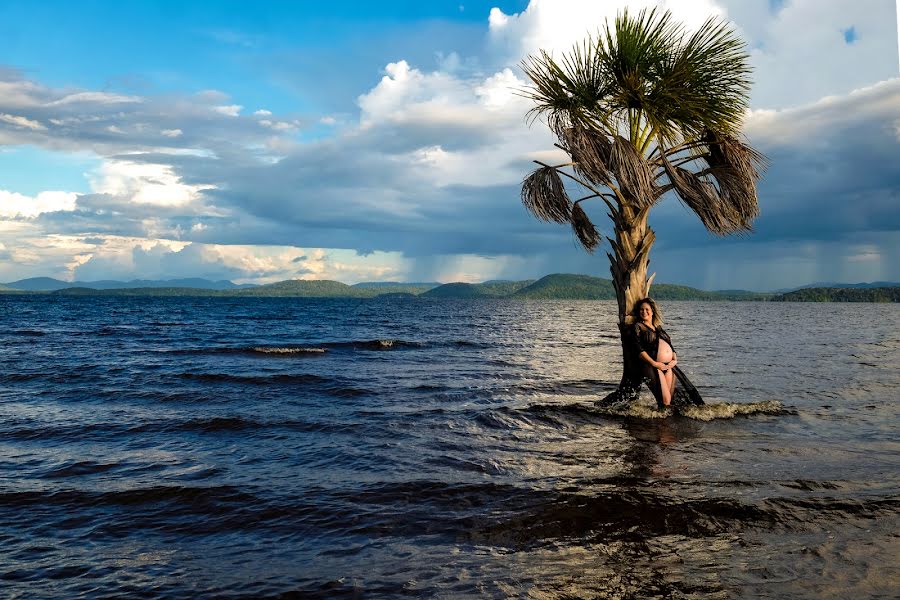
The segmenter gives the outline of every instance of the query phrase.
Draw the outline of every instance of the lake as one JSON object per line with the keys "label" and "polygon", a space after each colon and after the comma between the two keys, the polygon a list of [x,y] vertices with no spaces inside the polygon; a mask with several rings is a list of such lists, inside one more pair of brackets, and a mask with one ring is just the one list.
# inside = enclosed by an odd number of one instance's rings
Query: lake
{"label": "lake", "polygon": [[900,588],[900,449],[896,398],[900,385],[900,305],[724,302],[667,302],[660,305],[681,365],[709,404],[680,416],[657,412],[648,391],[637,405],[601,409],[594,404],[619,382],[621,356],[613,302],[387,299],[119,298],[0,295],[0,595],[7,598],[317,598],[469,597],[516,598],[895,598]]}

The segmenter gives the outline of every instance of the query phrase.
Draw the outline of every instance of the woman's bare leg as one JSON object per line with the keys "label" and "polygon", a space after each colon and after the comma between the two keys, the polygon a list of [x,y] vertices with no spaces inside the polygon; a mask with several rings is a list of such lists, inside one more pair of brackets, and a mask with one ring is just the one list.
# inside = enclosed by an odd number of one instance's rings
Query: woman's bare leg
{"label": "woman's bare leg", "polygon": [[[668,367],[665,371],[661,370],[657,370],[657,374],[661,390],[662,401],[665,406],[670,406],[674,392],[674,382],[675,378],[673,370]],[[660,338],[658,345],[657,360],[667,364],[673,361],[675,355],[669,343]]]}
{"label": "woman's bare leg", "polygon": [[671,404],[672,392],[672,384],[670,383],[668,378],[673,376],[671,369],[666,373],[660,370],[657,370],[657,374],[659,378],[659,383],[662,402],[664,406],[668,406]]}

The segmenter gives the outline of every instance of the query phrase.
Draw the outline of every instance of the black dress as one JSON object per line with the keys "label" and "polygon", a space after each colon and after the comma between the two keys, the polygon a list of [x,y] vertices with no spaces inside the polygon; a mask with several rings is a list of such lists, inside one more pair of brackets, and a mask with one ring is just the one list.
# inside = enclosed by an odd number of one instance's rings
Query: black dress
{"label": "black dress", "polygon": [[646,351],[653,360],[657,360],[659,341],[661,339],[667,342],[674,351],[670,337],[662,327],[658,327],[654,330],[647,326],[641,322],[637,322],[632,327],[632,350],[635,356],[639,356],[642,351]]}
{"label": "black dress", "polygon": [[[670,337],[662,327],[652,329],[641,322],[637,322],[631,327],[628,341],[629,351],[636,362],[641,368],[642,379],[649,385],[659,384],[657,370],[640,358],[641,352],[645,352],[655,361],[657,357],[660,338],[665,341],[675,350]],[[672,402],[691,403],[697,405],[703,405],[704,403],[699,393],[681,369],[677,365],[673,371],[681,385],[683,391],[680,395],[677,388]]]}

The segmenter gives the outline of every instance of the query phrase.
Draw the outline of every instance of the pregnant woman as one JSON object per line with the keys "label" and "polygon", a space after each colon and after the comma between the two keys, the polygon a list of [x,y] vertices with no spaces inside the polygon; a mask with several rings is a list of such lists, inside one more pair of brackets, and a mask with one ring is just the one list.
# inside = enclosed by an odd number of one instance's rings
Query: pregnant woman
{"label": "pregnant woman", "polygon": [[639,357],[642,367],[642,374],[660,406],[670,406],[675,388],[677,357],[671,345],[671,338],[662,328],[662,319],[656,304],[650,297],[637,301],[634,310],[633,341],[634,351]]}

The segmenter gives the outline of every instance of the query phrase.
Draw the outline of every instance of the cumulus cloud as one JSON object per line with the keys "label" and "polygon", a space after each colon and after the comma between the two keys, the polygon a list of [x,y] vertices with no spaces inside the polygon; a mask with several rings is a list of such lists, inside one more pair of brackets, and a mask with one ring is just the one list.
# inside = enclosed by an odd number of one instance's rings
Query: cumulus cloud
{"label": "cumulus cloud", "polygon": [[183,183],[170,166],[160,164],[131,162],[124,160],[107,160],[94,172],[90,174],[91,187],[95,193],[124,198],[128,203],[149,204],[160,206],[184,206],[200,199],[200,192],[213,186],[191,185]]}
{"label": "cumulus cloud", "polygon": [[18,193],[0,190],[0,218],[33,218],[43,213],[62,211],[74,211],[76,206],[76,193],[57,191],[45,191],[32,198]]}
{"label": "cumulus cloud", "polygon": [[505,14],[498,8],[491,9],[488,20],[490,41],[497,56],[506,64],[515,64],[524,57],[540,50],[546,50],[553,53],[570,50],[572,46],[589,36],[595,36],[607,22],[612,23],[618,13],[625,7],[634,12],[644,9],[658,8],[671,11],[675,19],[683,23],[688,30],[697,28],[711,16],[721,16],[724,11],[717,3],[710,0],[637,0],[613,2],[586,2],[579,0],[532,0],[523,12],[515,14]]}

